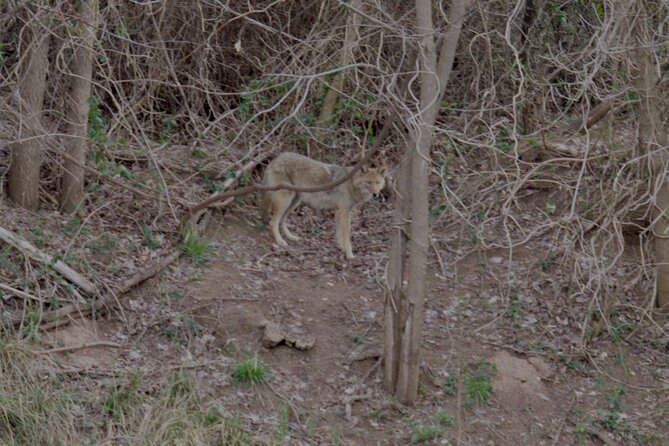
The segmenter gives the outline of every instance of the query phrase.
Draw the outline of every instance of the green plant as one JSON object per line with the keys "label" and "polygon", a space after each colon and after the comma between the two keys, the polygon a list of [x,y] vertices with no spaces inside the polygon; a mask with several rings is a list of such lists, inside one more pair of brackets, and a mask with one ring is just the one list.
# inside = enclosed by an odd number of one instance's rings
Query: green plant
{"label": "green plant", "polygon": [[89,111],[88,112],[88,133],[92,140],[96,142],[100,146],[108,145],[111,141],[104,129],[107,123],[99,107],[100,99],[98,96],[93,95],[88,98]]}
{"label": "green plant", "polygon": [[499,133],[496,139],[495,148],[504,153],[509,152],[513,147],[513,142],[506,131],[502,129]]}
{"label": "green plant", "polygon": [[241,186],[247,186],[250,182],[251,176],[250,172],[242,172],[239,176],[239,177],[238,181]]}
{"label": "green plant", "polygon": [[277,428],[276,435],[276,439],[281,443],[285,442],[288,438],[288,427],[290,413],[288,405],[284,403],[280,406],[279,411],[279,424]]}
{"label": "green plant", "polygon": [[196,390],[196,384],[194,380],[184,372],[180,371],[171,375],[167,395],[171,401],[175,401],[197,397]]}
{"label": "green plant", "polygon": [[116,237],[110,234],[105,233],[99,237],[88,242],[87,242],[85,246],[95,253],[102,254],[108,254],[116,250],[116,245],[118,241]]}
{"label": "green plant", "polygon": [[203,159],[208,157],[208,154],[202,149],[195,147],[197,148],[192,149],[191,152],[191,156],[194,156],[192,157]]}
{"label": "green plant", "polygon": [[162,333],[171,340],[171,341],[181,345],[186,346],[191,338],[202,334],[203,328],[191,315],[183,315],[172,320],[169,325],[162,329]]}
{"label": "green plant", "polygon": [[315,428],[316,426],[316,420],[312,415],[308,415],[308,416],[305,422],[305,431],[307,435],[308,436],[312,436]]}
{"label": "green plant", "polygon": [[551,263],[555,260],[557,254],[553,253],[549,253],[547,257],[538,261],[538,263],[542,270],[545,271],[549,268]]}
{"label": "green plant", "polygon": [[3,247],[0,251],[0,268],[3,268],[17,275],[21,274],[21,269],[19,265],[13,260],[12,256],[13,248],[8,245]]}
{"label": "green plant", "polygon": [[577,440],[580,444],[584,444],[587,440],[589,436],[591,433],[589,427],[583,424],[577,423],[574,428],[575,431],[577,436]]}
{"label": "green plant", "polygon": [[422,443],[436,438],[442,433],[443,429],[440,425],[429,424],[431,425],[414,425],[412,434],[409,440],[413,443]]}
{"label": "green plant", "polygon": [[624,406],[622,399],[622,397],[625,392],[625,387],[621,385],[617,385],[612,388],[610,393],[606,397],[607,405],[607,409],[598,409],[596,412],[598,416],[600,424],[606,429],[610,431],[626,435],[631,432],[631,428],[626,418],[622,416],[621,411]]}
{"label": "green plant", "polygon": [[455,375],[451,374],[443,381],[442,386],[442,390],[448,395],[452,396],[456,394],[457,386],[457,379]]}
{"label": "green plant", "polygon": [[74,234],[79,231],[80,228],[82,224],[82,220],[75,214],[73,214],[68,220],[64,228],[66,232],[70,234]]}
{"label": "green plant", "polygon": [[492,383],[491,374],[495,371],[496,367],[492,364],[484,361],[481,361],[477,367],[476,371],[472,374],[465,376],[464,385],[466,399],[464,404],[471,405],[475,403],[481,403],[486,402],[491,398],[493,388]]}
{"label": "green plant", "polygon": [[264,382],[269,372],[268,368],[259,362],[257,356],[253,356],[237,362],[233,367],[232,375],[235,380],[249,384],[256,384]]}
{"label": "green plant", "polygon": [[612,389],[610,394],[606,397],[608,405],[610,409],[616,411],[620,411],[623,405],[622,400],[622,396],[625,392],[624,386],[620,385],[615,385]]}
{"label": "green plant", "polygon": [[138,376],[134,376],[127,384],[112,387],[106,398],[103,405],[105,412],[112,416],[113,419],[120,420],[131,408],[135,404],[139,401],[137,390],[141,380]]}
{"label": "green plant", "polygon": [[368,413],[369,416],[377,419],[382,420],[386,418],[386,414],[383,410],[375,409],[370,409]]}
{"label": "green plant", "polygon": [[545,214],[550,217],[551,216],[555,213],[556,209],[556,205],[555,204],[550,202],[546,202],[544,209]]}
{"label": "green plant", "polygon": [[436,220],[439,217],[446,211],[451,207],[447,204],[441,204],[430,209],[429,213],[432,220]]}
{"label": "green plant", "polygon": [[150,228],[148,226],[144,225],[142,229],[142,233],[144,240],[144,245],[148,247],[149,249],[154,250],[160,248],[161,245],[159,241],[155,239]]}
{"label": "green plant", "polygon": [[195,411],[195,415],[198,420],[203,426],[207,427],[214,426],[224,421],[224,418],[220,411],[214,407],[208,407],[204,408],[199,408]]}
{"label": "green plant", "polygon": [[223,190],[223,188],[221,184],[217,181],[210,178],[209,177],[206,173],[201,173],[201,177],[205,185],[206,190],[209,192],[219,192]]}
{"label": "green plant", "polygon": [[633,324],[625,322],[618,322],[614,323],[611,323],[610,328],[610,332],[611,340],[615,343],[622,341],[625,333],[633,330],[634,326]]}
{"label": "green plant", "polygon": [[167,142],[169,140],[169,136],[173,134],[177,127],[177,121],[173,118],[162,118],[162,124],[163,126],[160,132],[159,137],[160,142],[163,143]]}
{"label": "green plant", "polygon": [[521,305],[520,301],[516,298],[513,298],[507,307],[506,311],[506,315],[511,318],[516,319],[520,317],[521,315]]}
{"label": "green plant", "polygon": [[433,418],[439,425],[444,426],[449,426],[453,424],[455,420],[454,417],[441,411],[439,411],[434,414]]}
{"label": "green plant", "polygon": [[658,416],[661,425],[666,426],[669,422],[669,405],[666,405],[659,411]]}
{"label": "green plant", "polygon": [[544,339],[540,339],[535,343],[530,343],[527,348],[531,351],[535,351],[538,352],[542,351],[546,348],[545,341]]}
{"label": "green plant", "polygon": [[190,259],[195,265],[202,265],[210,258],[213,253],[213,247],[210,240],[201,237],[192,231],[188,230],[184,236],[182,250]]}
{"label": "green plant", "polygon": [[41,319],[40,315],[41,313],[40,309],[36,306],[29,303],[24,325],[23,327],[24,333],[24,338],[30,342],[37,344],[41,341],[40,323]]}
{"label": "green plant", "polygon": [[590,210],[593,206],[595,204],[593,200],[588,198],[587,197],[584,191],[580,191],[578,194],[579,198],[578,203],[578,205],[581,211],[586,211]]}
{"label": "green plant", "polygon": [[32,232],[33,232],[33,237],[35,246],[40,247],[44,246],[44,233],[40,222],[38,222],[35,226]]}
{"label": "green plant", "polygon": [[357,334],[352,337],[352,341],[357,344],[363,345],[367,343],[367,340],[361,335]]}

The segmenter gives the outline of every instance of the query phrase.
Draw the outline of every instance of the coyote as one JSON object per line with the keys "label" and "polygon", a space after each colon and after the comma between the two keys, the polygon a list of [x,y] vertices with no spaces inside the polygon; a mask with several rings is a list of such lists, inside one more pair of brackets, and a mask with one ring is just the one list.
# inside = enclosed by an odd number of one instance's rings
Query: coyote
{"label": "coyote", "polygon": [[[336,237],[338,244],[349,260],[353,258],[350,229],[350,215],[353,208],[375,196],[378,197],[385,184],[386,165],[378,167],[363,167],[353,175],[351,179],[329,190],[311,193],[303,193],[284,190],[279,190],[266,193],[262,211],[264,216],[268,217],[271,208],[272,216],[269,226],[277,245],[288,246],[280,233],[279,226],[289,240],[296,241],[300,239],[290,232],[286,225],[286,217],[303,201],[316,209],[335,209]],[[264,185],[273,186],[283,183],[301,187],[313,187],[327,184],[347,174],[352,168],[323,163],[295,153],[285,152],[272,161],[265,170]]]}

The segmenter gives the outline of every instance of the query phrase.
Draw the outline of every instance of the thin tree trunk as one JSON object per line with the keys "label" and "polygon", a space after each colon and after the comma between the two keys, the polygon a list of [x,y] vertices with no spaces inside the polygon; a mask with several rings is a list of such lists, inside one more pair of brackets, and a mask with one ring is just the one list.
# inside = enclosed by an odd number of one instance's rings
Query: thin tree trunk
{"label": "thin tree trunk", "polygon": [[[411,182],[411,159],[406,151],[401,162],[394,202],[393,228],[389,253],[389,262],[386,273],[386,292],[384,310],[384,383],[389,392],[395,393],[399,368],[399,362],[402,334],[401,329],[407,313],[404,283],[407,244],[411,211],[410,206]],[[408,91],[408,87],[413,75],[406,74],[401,77],[398,90],[399,96],[405,99]],[[411,72],[416,63],[417,51],[413,50],[406,59],[407,73]]]}
{"label": "thin tree trunk", "polygon": [[[335,76],[326,94],[321,112],[317,124],[320,127],[324,127],[332,123],[335,110],[344,85],[344,73],[340,71]],[[345,30],[344,42],[340,62],[341,67],[348,65],[353,61],[353,51],[357,43],[357,36],[359,31],[360,19],[358,14],[351,12],[349,16]],[[352,9],[361,10],[363,6],[362,0],[351,0],[350,5]]]}
{"label": "thin tree trunk", "polygon": [[21,62],[20,77],[18,84],[18,103],[21,120],[19,124],[18,136],[19,142],[13,145],[11,153],[11,162],[8,177],[8,193],[9,199],[18,205],[30,210],[37,210],[39,206],[39,196],[40,162],[41,145],[38,137],[41,132],[41,117],[45,89],[46,73],[48,62],[49,36],[43,29],[41,25],[34,16],[24,27],[21,33],[20,51],[24,56]]}
{"label": "thin tree trunk", "polygon": [[419,58],[420,74],[420,112],[415,129],[414,146],[409,154],[411,162],[411,216],[408,271],[409,281],[407,290],[408,314],[403,322],[396,395],[401,403],[412,404],[417,396],[420,365],[420,346],[422,334],[425,282],[429,241],[429,216],[428,183],[430,152],[433,136],[433,125],[436,119],[439,105],[439,81],[437,77],[437,53],[430,0],[416,0],[416,28],[418,35],[422,36],[420,43],[421,51]]}
{"label": "thin tree trunk", "polygon": [[70,89],[66,104],[67,134],[71,136],[67,150],[72,159],[64,158],[60,202],[62,211],[69,213],[74,211],[82,203],[84,196],[84,170],[81,166],[85,163],[85,159],[87,143],[87,129],[89,106],[88,100],[90,96],[91,88],[93,46],[95,39],[95,26],[98,8],[98,0],[78,0],[77,10],[82,20],[78,29],[79,38],[74,40],[75,45],[70,74]]}
{"label": "thin tree trunk", "polygon": [[384,341],[384,384],[389,391],[395,393],[398,376],[400,356],[401,338],[401,328],[406,318],[406,301],[403,287],[406,258],[407,235],[409,230],[411,182],[411,158],[406,155],[400,167],[395,205],[393,228],[391,239],[389,262],[387,270],[387,280],[386,299],[384,309],[384,328],[385,332]]}
{"label": "thin tree trunk", "polygon": [[[420,37],[420,110],[411,132],[412,144],[400,173],[400,191],[405,188],[395,215],[396,230],[393,234],[388,271],[388,286],[385,310],[385,385],[403,404],[412,404],[417,397],[420,366],[420,346],[422,333],[424,302],[426,290],[425,285],[430,234],[429,225],[429,190],[428,186],[433,129],[438,114],[440,99],[444,92],[450,76],[464,16],[467,0],[454,1],[449,12],[449,26],[437,59],[437,52],[430,0],[416,0],[416,30]],[[406,244],[406,226],[409,221],[409,240]],[[408,264],[404,261],[407,245],[409,253]],[[409,285],[404,285],[405,275]]]}
{"label": "thin tree trunk", "polygon": [[651,173],[655,181],[656,189],[654,219],[655,223],[653,227],[655,260],[656,264],[656,305],[664,311],[669,311],[669,180],[666,166],[669,159],[669,143],[667,135],[669,131],[666,121],[666,107],[669,106],[660,96],[661,89],[657,88],[657,75],[651,59],[652,55],[649,54],[646,59],[643,75],[646,79],[645,83],[648,89],[640,90],[642,97],[639,118],[639,149],[647,152],[660,149],[659,155],[651,158]]}
{"label": "thin tree trunk", "polygon": [[654,155],[648,157],[648,169],[654,179],[656,193],[655,200],[653,235],[656,269],[656,305],[664,311],[669,311],[669,180],[666,166],[669,159],[669,124],[667,123],[669,102],[666,97],[668,80],[662,81],[652,50],[652,45],[646,41],[650,33],[649,28],[653,27],[653,14],[649,10],[651,5],[642,0],[638,4],[640,12],[636,25],[635,34],[638,41],[643,43],[634,55],[637,71],[635,85],[641,98],[639,113],[638,154],[646,154],[657,151]]}

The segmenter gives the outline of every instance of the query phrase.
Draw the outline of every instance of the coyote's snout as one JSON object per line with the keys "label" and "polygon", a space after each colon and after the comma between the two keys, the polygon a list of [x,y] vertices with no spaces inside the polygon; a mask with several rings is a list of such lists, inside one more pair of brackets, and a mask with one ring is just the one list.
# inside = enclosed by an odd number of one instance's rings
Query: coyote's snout
{"label": "coyote's snout", "polygon": [[[266,215],[271,209],[272,216],[269,226],[277,245],[288,246],[280,232],[280,228],[289,240],[296,241],[300,239],[290,232],[286,225],[286,217],[302,202],[318,209],[335,209],[336,237],[339,246],[350,260],[353,256],[351,244],[350,219],[351,210],[356,206],[372,198],[382,199],[381,192],[385,185],[385,176],[386,166],[380,167],[364,167],[355,173],[352,178],[336,187],[326,191],[310,193],[304,193],[282,190],[267,192],[264,211]],[[347,174],[351,168],[323,163],[295,153],[285,152],[269,163],[264,176],[264,185],[273,186],[283,183],[303,187],[309,187],[325,185]]]}

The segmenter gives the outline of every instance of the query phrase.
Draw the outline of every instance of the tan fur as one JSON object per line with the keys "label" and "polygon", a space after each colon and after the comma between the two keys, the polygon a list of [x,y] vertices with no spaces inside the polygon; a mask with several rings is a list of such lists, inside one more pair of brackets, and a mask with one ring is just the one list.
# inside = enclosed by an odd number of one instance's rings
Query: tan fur
{"label": "tan fur", "polygon": [[[354,207],[367,201],[382,190],[385,185],[385,166],[378,168],[370,168],[364,167],[355,173],[352,178],[338,186],[326,191],[310,193],[301,193],[284,190],[267,192],[261,211],[267,215],[271,212],[272,216],[269,226],[277,244],[286,247],[287,243],[281,235],[280,228],[289,240],[296,241],[300,239],[291,233],[286,226],[286,217],[302,202],[318,209],[335,209],[336,237],[339,246],[349,259],[353,258],[350,228],[350,214]],[[321,186],[331,182],[347,174],[351,168],[323,163],[295,153],[285,152],[269,163],[264,176],[264,185],[273,186],[283,183],[303,187]]]}

